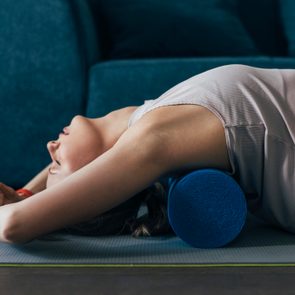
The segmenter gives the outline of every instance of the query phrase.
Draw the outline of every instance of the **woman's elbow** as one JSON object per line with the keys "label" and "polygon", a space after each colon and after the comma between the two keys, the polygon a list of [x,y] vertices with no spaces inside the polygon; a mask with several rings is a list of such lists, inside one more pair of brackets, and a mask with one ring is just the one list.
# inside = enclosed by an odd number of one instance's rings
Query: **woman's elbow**
{"label": "woman's elbow", "polygon": [[0,241],[3,242],[13,244],[22,244],[28,241],[25,234],[24,233],[23,228],[20,223],[19,220],[17,212],[12,208],[8,208],[9,204],[5,206],[0,209],[7,209],[5,210],[1,210],[1,232]]}

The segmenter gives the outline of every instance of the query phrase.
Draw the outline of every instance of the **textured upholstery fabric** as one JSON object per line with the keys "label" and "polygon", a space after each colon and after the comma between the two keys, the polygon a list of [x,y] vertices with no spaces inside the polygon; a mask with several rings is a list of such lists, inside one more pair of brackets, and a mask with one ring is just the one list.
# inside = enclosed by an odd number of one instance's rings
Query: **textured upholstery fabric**
{"label": "textured upholstery fabric", "polygon": [[145,99],[153,99],[159,96],[167,90],[178,83],[192,76],[214,67],[234,63],[239,63],[262,67],[295,68],[295,59],[262,57],[249,57],[247,58],[190,58],[168,59],[148,59],[128,60],[114,61],[99,63],[91,69],[89,92],[89,99],[86,114],[91,117],[102,116],[115,109],[130,105],[141,105]]}
{"label": "textured upholstery fabric", "polygon": [[0,98],[1,102],[0,113],[0,180],[10,185],[19,186],[27,181],[48,164],[50,160],[46,147],[47,141],[55,139],[60,129],[66,125],[75,113],[82,112],[85,105],[85,77],[86,69],[83,61],[72,8],[69,1],[53,0],[45,0],[41,1],[27,0],[18,1],[2,0],[0,4]]}
{"label": "textured upholstery fabric", "polygon": [[295,1],[293,0],[279,0],[281,4],[281,15],[282,21],[284,28],[285,35],[288,41],[288,54],[291,56],[295,56]]}
{"label": "textured upholstery fabric", "polygon": [[[260,52],[265,55],[282,56],[287,55],[287,44],[281,19],[281,6],[279,0],[237,0],[238,12],[240,19]],[[294,0],[290,0],[291,3]]]}
{"label": "textured upholstery fabric", "polygon": [[[144,0],[140,1],[124,0],[125,6],[121,9],[130,15],[130,20],[140,32],[131,47],[124,60],[104,60],[111,57],[110,42],[119,36],[117,31],[114,36],[104,27],[106,23],[105,15],[98,5],[102,0],[45,0],[41,1],[25,0],[1,0],[0,5],[0,148],[0,181],[16,187],[23,185],[51,161],[45,146],[49,140],[55,139],[59,131],[67,124],[74,115],[101,116],[115,109],[129,105],[141,105],[144,99],[155,98],[172,86],[190,76],[220,65],[232,63],[242,63],[256,66],[290,68],[295,68],[294,59],[295,50],[294,27],[294,0],[178,0],[168,1]],[[191,33],[191,12],[188,7],[189,2],[193,5],[205,5],[204,18],[210,18],[209,10],[215,11],[211,23],[216,29],[216,23],[227,30],[223,33],[232,40],[236,40],[232,33],[243,27],[242,39],[251,47],[240,47],[250,49],[237,57],[238,48],[226,48],[228,39],[219,40],[219,46],[208,46],[210,57],[202,57],[203,53],[192,51],[192,45],[200,45],[200,40],[188,39],[191,43],[177,42],[177,44],[188,51],[182,53],[177,46],[167,49],[161,42],[153,44],[154,58],[133,58],[132,51],[143,48],[147,50],[150,44],[142,41],[141,37],[148,36],[154,29],[157,39],[172,41],[177,31],[161,27],[157,21],[172,23],[175,15],[175,27],[181,24],[182,32]],[[151,10],[158,10],[152,19],[148,14],[140,18],[144,5],[139,3],[147,3]],[[110,20],[114,25],[125,17],[120,14],[119,6],[109,15],[115,18]],[[123,0],[104,0],[105,5],[111,7],[116,3],[122,3]],[[192,31],[206,35],[205,28],[201,27]],[[239,24],[234,28],[227,26],[233,20]],[[125,33],[135,35],[132,30]],[[222,55],[220,49],[224,51]]]}
{"label": "textured upholstery fabric", "polygon": [[156,57],[201,56],[207,56],[256,55],[260,53],[239,18],[237,7],[237,1],[229,0],[164,0],[160,1],[156,0],[145,0],[141,1],[133,0],[94,0],[97,9],[101,15],[100,29],[104,32],[106,45],[104,54],[107,59],[135,58]]}

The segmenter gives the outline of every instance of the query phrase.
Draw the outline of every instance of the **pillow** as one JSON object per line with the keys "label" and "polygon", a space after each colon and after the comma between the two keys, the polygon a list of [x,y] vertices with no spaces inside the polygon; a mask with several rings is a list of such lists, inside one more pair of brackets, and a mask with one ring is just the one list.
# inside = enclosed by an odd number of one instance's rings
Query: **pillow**
{"label": "pillow", "polygon": [[293,0],[280,0],[281,10],[281,14],[283,26],[285,31],[285,35],[288,43],[288,52],[290,56],[295,56],[295,1]]}
{"label": "pillow", "polygon": [[287,55],[287,46],[285,37],[283,33],[283,29],[280,14],[280,8],[278,0],[239,0],[237,4],[237,10],[241,21],[245,27],[248,32],[251,36],[257,47],[264,55],[281,56]]}
{"label": "pillow", "polygon": [[205,56],[223,56],[254,55],[259,53],[244,27],[237,14],[236,0],[142,0],[91,0],[95,5],[99,20],[100,35],[103,35],[105,45],[103,49],[104,58],[109,59],[139,58],[154,57]]}

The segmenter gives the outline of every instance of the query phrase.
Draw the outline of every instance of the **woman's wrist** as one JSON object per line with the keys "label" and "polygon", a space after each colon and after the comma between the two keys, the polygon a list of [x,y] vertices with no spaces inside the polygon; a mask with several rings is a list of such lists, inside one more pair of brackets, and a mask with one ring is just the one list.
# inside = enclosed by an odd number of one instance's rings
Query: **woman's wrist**
{"label": "woman's wrist", "polygon": [[51,163],[48,165],[32,179],[22,187],[25,189],[27,189],[30,191],[34,194],[36,194],[46,189],[47,178],[48,174],[48,170],[51,165]]}
{"label": "woman's wrist", "polygon": [[17,192],[17,193],[20,197],[25,198],[31,197],[34,193],[32,191],[25,188],[21,188],[15,191]]}

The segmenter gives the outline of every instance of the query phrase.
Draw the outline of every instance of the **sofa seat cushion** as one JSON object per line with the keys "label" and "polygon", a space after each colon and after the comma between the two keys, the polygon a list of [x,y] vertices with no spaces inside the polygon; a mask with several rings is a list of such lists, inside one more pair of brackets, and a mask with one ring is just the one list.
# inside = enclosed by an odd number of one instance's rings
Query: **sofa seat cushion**
{"label": "sofa seat cushion", "polygon": [[89,95],[86,115],[93,117],[103,116],[112,111],[127,106],[143,104],[144,100],[155,99],[167,90],[178,83],[192,76],[215,67],[228,64],[244,64],[261,67],[272,68],[295,68],[295,60],[290,58],[251,57],[235,58],[223,58],[190,58],[156,59],[127,60],[109,61],[96,64],[91,69],[90,74]]}

